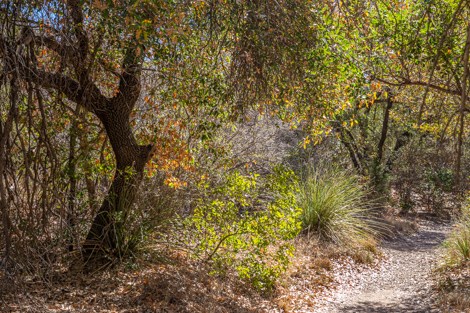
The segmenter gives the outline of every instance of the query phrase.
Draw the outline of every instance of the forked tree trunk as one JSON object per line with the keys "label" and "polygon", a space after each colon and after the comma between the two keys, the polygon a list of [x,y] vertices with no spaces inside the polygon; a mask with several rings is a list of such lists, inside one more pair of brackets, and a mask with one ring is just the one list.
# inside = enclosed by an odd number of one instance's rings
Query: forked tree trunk
{"label": "forked tree trunk", "polygon": [[129,119],[129,111],[125,110],[117,111],[105,111],[99,117],[105,128],[116,159],[116,169],[112,183],[106,196],[97,214],[94,219],[83,247],[84,255],[88,257],[101,254],[119,254],[121,245],[121,227],[135,200],[139,186],[142,180],[144,168],[151,155],[152,145],[138,145],[131,130]]}

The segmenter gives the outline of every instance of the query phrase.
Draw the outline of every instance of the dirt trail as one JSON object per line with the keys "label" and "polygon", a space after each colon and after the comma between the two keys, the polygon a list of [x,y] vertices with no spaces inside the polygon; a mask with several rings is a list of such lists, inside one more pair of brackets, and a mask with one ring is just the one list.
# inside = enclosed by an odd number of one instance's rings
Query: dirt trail
{"label": "dirt trail", "polygon": [[344,271],[338,269],[335,279],[338,283],[337,288],[321,300],[322,305],[314,311],[322,313],[349,312],[360,313],[364,312],[371,313],[405,312],[428,313],[440,312],[433,304],[434,297],[431,288],[431,272],[439,258],[440,251],[439,247],[449,230],[449,226],[435,224],[428,221],[420,222],[419,231],[412,236],[404,237],[391,241],[384,242],[383,247],[384,261],[377,268],[365,270],[355,275],[345,275]]}

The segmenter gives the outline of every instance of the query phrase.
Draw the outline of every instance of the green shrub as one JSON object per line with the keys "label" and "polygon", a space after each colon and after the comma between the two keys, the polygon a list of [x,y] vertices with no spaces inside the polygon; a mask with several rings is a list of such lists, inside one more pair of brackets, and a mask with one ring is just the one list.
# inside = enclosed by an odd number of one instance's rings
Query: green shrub
{"label": "green shrub", "polygon": [[390,187],[390,178],[385,167],[385,165],[375,160],[372,165],[369,171],[370,179],[370,184],[374,191],[379,195],[385,200],[389,197]]}
{"label": "green shrub", "polygon": [[293,252],[293,245],[289,240],[295,238],[300,230],[299,210],[295,202],[295,196],[297,189],[297,179],[292,171],[277,167],[273,174],[263,177],[256,174],[244,175],[239,172],[233,172],[229,174],[216,186],[204,183],[200,188],[203,192],[198,204],[192,216],[186,220],[188,236],[194,255],[211,263],[215,273],[222,273],[229,269],[235,269],[240,277],[251,282],[257,289],[265,291],[272,289],[276,280],[286,269]]}
{"label": "green shrub", "polygon": [[370,237],[375,233],[371,216],[371,209],[375,206],[372,202],[368,200],[364,186],[359,182],[357,177],[353,174],[338,170],[331,170],[321,174],[310,169],[305,175],[299,186],[298,203],[302,210],[301,217],[303,231],[311,235],[317,236],[320,240],[334,242],[340,244],[350,243],[351,244],[358,244],[365,239]]}
{"label": "green shrub", "polygon": [[464,208],[461,216],[454,229],[444,243],[447,251],[446,255],[449,263],[453,265],[459,265],[466,261],[470,261],[470,204]]}
{"label": "green shrub", "polygon": [[439,189],[445,192],[452,192],[454,184],[454,179],[455,175],[452,169],[447,168],[443,167],[444,168],[433,169],[429,169],[425,171],[425,176],[426,184]]}

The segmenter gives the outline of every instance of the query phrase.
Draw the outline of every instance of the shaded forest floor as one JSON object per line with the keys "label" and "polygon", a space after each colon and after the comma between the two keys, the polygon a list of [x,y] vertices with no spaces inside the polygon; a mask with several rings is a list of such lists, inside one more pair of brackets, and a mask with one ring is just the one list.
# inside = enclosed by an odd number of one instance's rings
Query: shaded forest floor
{"label": "shaded forest floor", "polygon": [[208,268],[177,253],[170,253],[165,262],[143,262],[124,265],[107,271],[88,274],[66,272],[50,277],[49,283],[31,281],[14,286],[3,279],[0,288],[0,312],[203,312],[382,312],[444,312],[434,304],[437,297],[432,271],[437,264],[441,251],[440,246],[451,226],[420,219],[418,231],[410,235],[401,235],[393,239],[384,241],[380,250],[374,252],[373,259],[363,252],[343,251],[333,249],[320,249],[317,245],[299,241],[297,255],[291,268],[274,293],[262,296],[230,274],[224,277],[208,275]]}

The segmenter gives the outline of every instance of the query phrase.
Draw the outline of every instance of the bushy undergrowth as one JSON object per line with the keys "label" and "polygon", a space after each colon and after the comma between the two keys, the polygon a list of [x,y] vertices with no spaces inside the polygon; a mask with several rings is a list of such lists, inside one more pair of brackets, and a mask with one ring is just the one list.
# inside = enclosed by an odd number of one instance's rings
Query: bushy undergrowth
{"label": "bushy undergrowth", "polygon": [[460,265],[465,262],[470,260],[470,205],[467,205],[463,210],[461,216],[454,229],[444,244],[446,248],[447,252],[446,254],[448,262],[452,265]]}
{"label": "bushy undergrowth", "polygon": [[299,211],[295,199],[297,188],[296,177],[292,171],[279,167],[274,169],[273,173],[264,177],[257,174],[245,174],[235,171],[227,175],[216,186],[208,183],[202,183],[200,187],[203,195],[199,200],[193,214],[186,221],[188,239],[195,256],[210,262],[215,273],[223,273],[230,269],[235,269],[240,277],[251,282],[255,288],[265,291],[272,289],[276,280],[286,269],[294,249],[290,240],[297,236],[300,230]]}
{"label": "bushy undergrowth", "polygon": [[338,170],[332,170],[322,173],[312,170],[308,170],[305,174],[299,186],[298,204],[302,210],[301,219],[303,231],[311,235],[317,236],[320,240],[342,244],[359,244],[372,236],[375,232],[371,218],[374,203],[368,200],[367,193],[364,187],[358,180],[358,178],[350,173]]}

